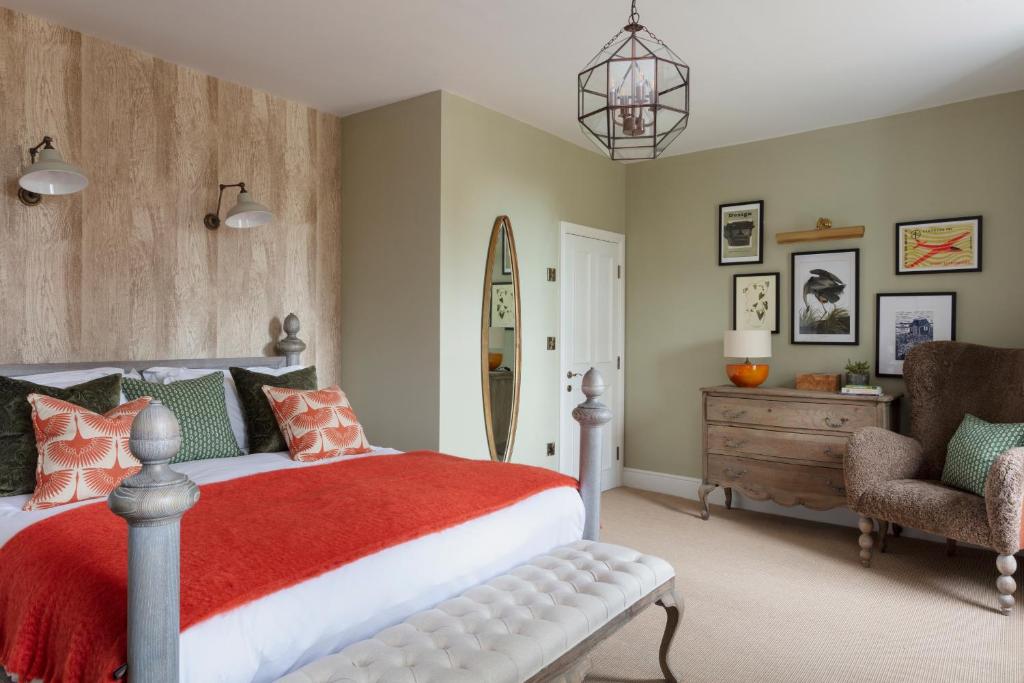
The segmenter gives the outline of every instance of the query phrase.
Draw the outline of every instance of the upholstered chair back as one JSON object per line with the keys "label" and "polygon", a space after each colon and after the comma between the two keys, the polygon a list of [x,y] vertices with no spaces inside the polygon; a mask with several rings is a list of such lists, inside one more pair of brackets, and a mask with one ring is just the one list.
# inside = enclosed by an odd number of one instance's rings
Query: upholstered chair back
{"label": "upholstered chair back", "polygon": [[918,345],[909,352],[903,366],[904,377],[911,410],[911,435],[922,443],[926,464],[925,469],[919,476],[926,479],[939,479],[944,465],[947,445],[965,414],[969,413],[990,422],[1024,422],[1024,349],[1004,349],[959,342],[940,341]]}

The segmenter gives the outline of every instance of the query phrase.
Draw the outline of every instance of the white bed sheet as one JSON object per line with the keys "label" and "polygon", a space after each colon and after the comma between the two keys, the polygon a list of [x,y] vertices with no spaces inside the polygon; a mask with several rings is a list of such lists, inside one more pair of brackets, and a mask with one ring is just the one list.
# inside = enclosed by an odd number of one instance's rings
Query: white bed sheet
{"label": "white bed sheet", "polygon": [[[549,550],[582,538],[584,511],[580,497],[574,488],[562,487],[540,493],[511,506],[451,528],[389,548],[200,623],[181,633],[181,680],[185,683],[222,683],[272,681],[286,673],[362,639]],[[296,463],[284,453],[270,453],[176,464],[176,468],[201,485],[278,469],[316,466],[330,462]],[[25,513],[20,509],[29,496],[0,497],[0,547],[24,527],[74,506]],[[399,453],[390,449],[375,448],[369,456]]]}

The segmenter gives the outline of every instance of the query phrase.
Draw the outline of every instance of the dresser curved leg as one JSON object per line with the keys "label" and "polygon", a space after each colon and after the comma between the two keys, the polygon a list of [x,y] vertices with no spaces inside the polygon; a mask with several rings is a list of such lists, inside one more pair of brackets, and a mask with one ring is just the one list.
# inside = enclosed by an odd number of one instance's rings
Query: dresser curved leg
{"label": "dresser curved leg", "polygon": [[725,497],[725,502],[726,508],[730,510],[732,509],[733,495],[733,489],[730,487],[724,487]]}
{"label": "dresser curved leg", "polygon": [[709,508],[707,502],[707,494],[718,487],[714,484],[703,483],[699,486],[698,493],[699,500],[702,509],[701,514],[701,518],[704,520],[708,520],[710,516]]}
{"label": "dresser curved leg", "polygon": [[679,683],[677,679],[670,669],[668,661],[668,655],[684,610],[684,605],[682,597],[674,588],[655,603],[665,609],[667,618],[666,624],[659,652],[659,664],[667,683]]}

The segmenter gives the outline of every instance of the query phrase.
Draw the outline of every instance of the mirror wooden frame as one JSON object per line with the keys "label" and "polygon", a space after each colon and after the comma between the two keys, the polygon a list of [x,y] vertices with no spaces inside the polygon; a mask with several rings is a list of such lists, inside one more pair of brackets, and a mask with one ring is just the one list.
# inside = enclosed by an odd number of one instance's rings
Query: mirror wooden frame
{"label": "mirror wooden frame", "polygon": [[[510,219],[507,215],[500,215],[495,219],[490,236],[485,266],[481,323],[481,380],[484,420],[490,457],[494,461],[509,462],[513,450],[519,410],[521,377],[521,308],[519,267],[515,242]],[[492,409],[490,391],[489,344],[492,280],[495,258],[498,253],[502,228],[506,237],[506,246],[509,251],[514,298],[514,352],[512,405],[507,443],[504,458],[499,458],[496,448],[492,416]]]}

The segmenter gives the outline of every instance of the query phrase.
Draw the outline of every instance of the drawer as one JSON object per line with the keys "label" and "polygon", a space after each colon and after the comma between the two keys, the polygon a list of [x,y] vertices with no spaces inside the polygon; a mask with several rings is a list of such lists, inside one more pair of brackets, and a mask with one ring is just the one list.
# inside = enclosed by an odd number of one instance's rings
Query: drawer
{"label": "drawer", "polygon": [[820,510],[846,505],[846,495],[843,470],[834,468],[766,461],[737,456],[708,453],[706,457],[706,481],[710,483],[739,488],[746,496],[760,500],[770,499],[787,506],[801,505]]}
{"label": "drawer", "polygon": [[734,455],[756,455],[802,461],[810,463],[835,467],[841,467],[847,450],[848,436],[844,434],[830,435],[760,429],[709,424],[707,428],[707,450],[720,453]]}
{"label": "drawer", "polygon": [[863,404],[833,402],[819,403],[804,401],[780,401],[764,399],[717,396],[707,396],[706,401],[706,420],[736,424],[772,426],[790,428],[851,433],[861,427],[878,425],[876,407],[873,403]]}

